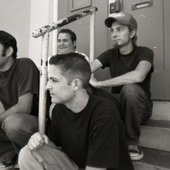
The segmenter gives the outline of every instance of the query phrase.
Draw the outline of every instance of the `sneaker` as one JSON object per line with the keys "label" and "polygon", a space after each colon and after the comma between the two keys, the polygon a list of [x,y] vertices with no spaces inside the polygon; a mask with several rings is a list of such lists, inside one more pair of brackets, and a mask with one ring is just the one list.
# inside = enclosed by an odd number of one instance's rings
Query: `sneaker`
{"label": "sneaker", "polygon": [[142,159],[144,156],[141,146],[138,144],[136,145],[128,145],[128,148],[131,160],[133,161],[137,161]]}
{"label": "sneaker", "polygon": [[19,167],[17,163],[6,162],[4,161],[0,163],[0,170],[19,170]]}
{"label": "sneaker", "polygon": [[4,161],[0,163],[0,170],[11,170],[14,166],[14,164],[10,162],[6,162]]}
{"label": "sneaker", "polygon": [[14,166],[14,170],[19,170],[19,165],[16,163]]}

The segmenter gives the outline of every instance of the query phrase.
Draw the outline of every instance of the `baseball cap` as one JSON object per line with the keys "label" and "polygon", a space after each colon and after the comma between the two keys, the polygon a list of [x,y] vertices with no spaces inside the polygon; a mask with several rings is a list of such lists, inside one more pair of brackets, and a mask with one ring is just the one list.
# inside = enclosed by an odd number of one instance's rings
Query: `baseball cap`
{"label": "baseball cap", "polygon": [[123,25],[125,25],[129,26],[134,29],[137,29],[137,24],[136,20],[131,14],[123,12],[118,12],[120,13],[114,13],[110,14],[108,18],[105,19],[105,25],[110,28],[111,28],[113,22],[116,21]]}

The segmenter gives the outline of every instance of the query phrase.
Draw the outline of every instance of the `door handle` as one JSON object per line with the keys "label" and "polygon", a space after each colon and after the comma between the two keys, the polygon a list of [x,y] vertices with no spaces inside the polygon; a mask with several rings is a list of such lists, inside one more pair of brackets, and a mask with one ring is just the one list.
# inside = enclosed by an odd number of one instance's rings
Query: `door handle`
{"label": "door handle", "polygon": [[147,1],[139,3],[133,4],[132,5],[132,10],[136,10],[139,9],[153,6],[153,0],[149,1]]}

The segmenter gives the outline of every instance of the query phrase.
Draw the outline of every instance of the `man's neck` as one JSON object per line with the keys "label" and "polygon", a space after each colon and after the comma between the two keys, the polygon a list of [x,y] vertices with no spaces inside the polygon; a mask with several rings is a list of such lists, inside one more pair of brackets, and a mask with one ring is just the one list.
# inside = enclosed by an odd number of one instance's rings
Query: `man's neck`
{"label": "man's neck", "polygon": [[65,104],[67,108],[68,108],[74,112],[74,113],[78,113],[82,111],[86,106],[89,100],[89,95],[85,89],[82,90],[75,95],[74,100],[73,98],[71,102]]}
{"label": "man's neck", "polygon": [[133,43],[131,42],[129,43],[125,46],[120,47],[119,49],[121,54],[123,55],[127,55],[131,53],[133,51],[134,47]]}
{"label": "man's neck", "polygon": [[6,71],[10,68],[11,68],[15,60],[14,59],[11,55],[6,62],[5,64],[4,62],[4,64],[0,66],[0,71],[2,72]]}

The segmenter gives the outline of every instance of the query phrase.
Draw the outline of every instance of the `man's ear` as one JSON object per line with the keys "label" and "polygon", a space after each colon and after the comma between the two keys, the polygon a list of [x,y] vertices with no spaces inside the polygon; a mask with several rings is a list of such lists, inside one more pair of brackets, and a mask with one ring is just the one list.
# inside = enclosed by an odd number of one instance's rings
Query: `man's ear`
{"label": "man's ear", "polygon": [[80,79],[74,79],[72,82],[73,91],[77,91],[81,86],[81,84],[82,84]]}
{"label": "man's ear", "polygon": [[6,49],[6,56],[12,56],[13,52],[13,48],[12,47],[8,47],[10,48]]}
{"label": "man's ear", "polygon": [[130,33],[130,38],[133,38],[136,34],[136,30],[131,30]]}

